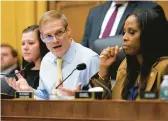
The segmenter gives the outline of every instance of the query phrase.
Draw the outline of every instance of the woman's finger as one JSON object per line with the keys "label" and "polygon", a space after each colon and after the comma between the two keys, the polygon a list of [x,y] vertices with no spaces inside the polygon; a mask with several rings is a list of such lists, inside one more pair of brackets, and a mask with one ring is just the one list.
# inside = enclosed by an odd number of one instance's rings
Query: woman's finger
{"label": "woman's finger", "polygon": [[105,50],[108,58],[109,57],[111,56],[111,48],[109,47],[108,46]]}
{"label": "woman's finger", "polygon": [[115,48],[113,47],[111,47],[110,52],[112,53],[110,53],[112,57],[115,55]]}
{"label": "woman's finger", "polygon": [[115,54],[117,54],[120,50],[118,45],[116,45],[115,48]]}

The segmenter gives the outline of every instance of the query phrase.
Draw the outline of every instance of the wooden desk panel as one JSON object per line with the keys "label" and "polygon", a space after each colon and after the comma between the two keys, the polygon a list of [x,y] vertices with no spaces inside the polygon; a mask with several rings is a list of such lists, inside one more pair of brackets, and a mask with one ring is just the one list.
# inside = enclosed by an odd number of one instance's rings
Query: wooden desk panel
{"label": "wooden desk panel", "polygon": [[101,100],[83,100],[61,101],[45,101],[25,100],[1,100],[1,104],[2,120],[7,121],[42,121],[40,120],[47,121],[81,121],[134,121],[168,121],[168,100],[167,102],[153,101],[123,101]]}

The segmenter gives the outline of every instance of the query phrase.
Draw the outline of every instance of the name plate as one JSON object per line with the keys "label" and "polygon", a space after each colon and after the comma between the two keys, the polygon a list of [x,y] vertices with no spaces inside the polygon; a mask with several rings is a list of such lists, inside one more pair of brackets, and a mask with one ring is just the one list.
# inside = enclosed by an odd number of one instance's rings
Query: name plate
{"label": "name plate", "polygon": [[16,91],[15,94],[15,98],[18,99],[34,99],[34,92],[32,91]]}
{"label": "name plate", "polygon": [[76,92],[75,93],[75,98],[78,99],[102,99],[102,96],[103,92],[91,92],[83,90],[81,90]]}
{"label": "name plate", "polygon": [[143,99],[158,99],[159,98],[158,93],[159,92],[147,92],[141,91],[140,94],[140,98]]}

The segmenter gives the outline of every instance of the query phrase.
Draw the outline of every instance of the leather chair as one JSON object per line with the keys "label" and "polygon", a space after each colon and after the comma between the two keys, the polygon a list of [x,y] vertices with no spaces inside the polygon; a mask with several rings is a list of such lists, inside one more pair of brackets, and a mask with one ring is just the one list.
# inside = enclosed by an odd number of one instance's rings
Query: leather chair
{"label": "leather chair", "polygon": [[[95,40],[92,47],[93,51],[94,51],[100,55],[100,54],[103,50],[103,49],[107,47],[111,47],[116,45],[120,45],[118,46],[122,47],[122,36],[124,35],[118,35],[109,37],[105,38],[102,38]],[[111,65],[109,75],[111,75],[113,81],[114,79],[115,81],[117,70],[120,64],[125,57],[125,55],[123,51],[120,51],[117,56],[117,60],[115,64]]]}

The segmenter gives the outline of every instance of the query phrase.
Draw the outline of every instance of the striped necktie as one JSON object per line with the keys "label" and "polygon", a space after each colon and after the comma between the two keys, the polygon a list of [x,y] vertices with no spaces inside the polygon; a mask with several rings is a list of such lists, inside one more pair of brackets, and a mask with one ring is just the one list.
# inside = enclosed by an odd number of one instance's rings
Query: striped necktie
{"label": "striped necktie", "polygon": [[103,33],[102,38],[110,37],[109,36],[111,31],[114,23],[117,15],[118,9],[121,5],[122,4],[116,4],[116,5],[115,9],[110,18]]}

